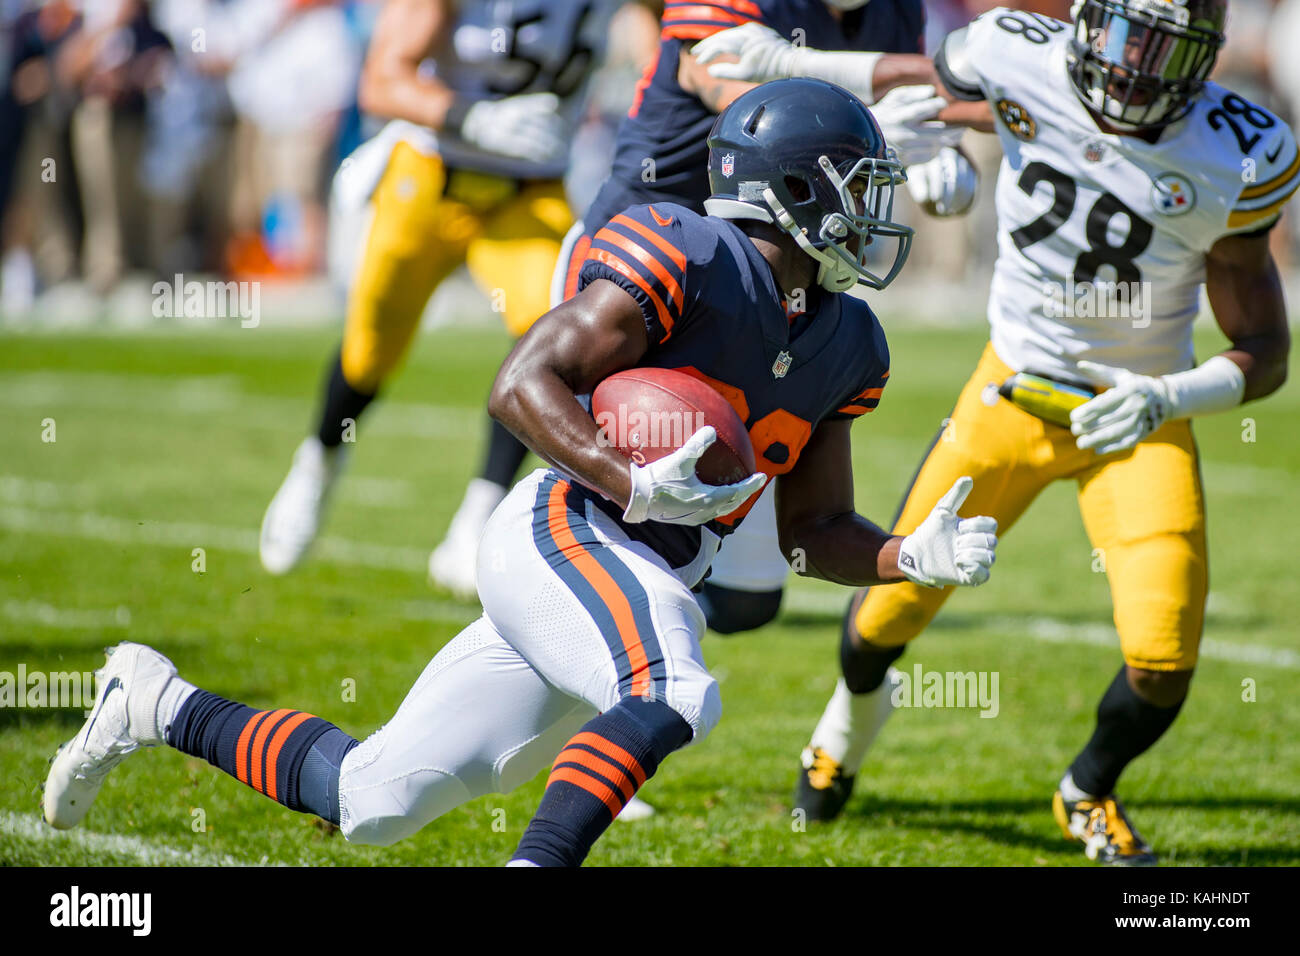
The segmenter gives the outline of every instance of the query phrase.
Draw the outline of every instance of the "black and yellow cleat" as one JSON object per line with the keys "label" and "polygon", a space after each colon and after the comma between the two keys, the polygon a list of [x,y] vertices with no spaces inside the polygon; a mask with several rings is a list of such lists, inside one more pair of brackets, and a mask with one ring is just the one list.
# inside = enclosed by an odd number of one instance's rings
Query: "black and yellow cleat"
{"label": "black and yellow cleat", "polygon": [[1053,813],[1066,839],[1083,842],[1088,859],[1110,866],[1157,866],[1157,857],[1131,824],[1119,799],[1113,795],[1095,800],[1066,801],[1059,789],[1053,797]]}
{"label": "black and yellow cleat", "polygon": [[840,764],[822,749],[809,747],[804,749],[801,756],[802,767],[794,800],[794,809],[803,811],[808,821],[825,822],[832,820],[839,814],[851,795],[855,776],[843,774]]}

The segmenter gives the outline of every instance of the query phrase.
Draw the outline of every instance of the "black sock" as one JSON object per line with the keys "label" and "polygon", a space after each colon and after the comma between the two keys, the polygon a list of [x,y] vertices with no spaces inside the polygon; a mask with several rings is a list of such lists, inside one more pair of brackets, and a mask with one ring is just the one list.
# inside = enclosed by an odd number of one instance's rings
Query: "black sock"
{"label": "black sock", "polygon": [[554,763],[542,801],[512,857],[542,866],[580,866],[593,844],[667,755],[690,740],[693,732],[684,719],[663,702],[628,697],[587,723],[565,746]]}
{"label": "black sock", "polygon": [[261,711],[198,689],[188,697],[167,731],[167,744],[185,753],[198,756],[274,800],[294,810],[313,813],[335,824],[339,823],[338,794],[339,766],[347,752],[359,743],[327,721],[306,713],[290,710]]}
{"label": "black sock", "polygon": [[774,619],[779,611],[783,595],[783,588],[761,592],[738,590],[705,581],[697,595],[697,600],[705,615],[708,627],[721,634],[730,634],[743,632],[759,628]]}
{"label": "black sock", "polygon": [[511,488],[528,452],[528,448],[503,425],[494,419],[490,419],[488,446],[480,477],[507,489]]}
{"label": "black sock", "polygon": [[870,693],[880,687],[886,678],[889,666],[902,655],[905,645],[889,648],[875,646],[861,639],[857,632],[856,621],[857,612],[865,598],[868,590],[864,588],[851,598],[843,620],[840,650],[841,670],[848,690],[854,694]]}
{"label": "black sock", "polygon": [[1081,790],[1098,797],[1112,794],[1121,773],[1130,762],[1150,748],[1171,725],[1181,709],[1182,701],[1170,707],[1162,708],[1143,700],[1129,685],[1124,665],[1119,671],[1099,703],[1096,729],[1084,749],[1075,759],[1069,770],[1074,782]]}
{"label": "black sock", "polygon": [[322,407],[318,430],[319,441],[327,448],[337,447],[342,442],[347,420],[351,420],[354,427],[361,414],[374,398],[376,393],[365,394],[352,387],[345,379],[342,368],[340,351],[329,367],[325,387],[325,400]]}

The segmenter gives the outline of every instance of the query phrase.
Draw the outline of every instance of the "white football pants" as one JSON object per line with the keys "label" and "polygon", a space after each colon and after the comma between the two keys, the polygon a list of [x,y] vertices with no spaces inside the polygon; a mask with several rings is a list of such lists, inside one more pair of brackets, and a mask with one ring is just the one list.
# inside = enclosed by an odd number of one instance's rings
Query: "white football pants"
{"label": "white football pants", "polygon": [[665,701],[692,726],[695,742],[706,736],[721,715],[719,687],[705,667],[698,641],[705,628],[702,612],[687,586],[651,548],[628,539],[616,522],[586,501],[556,472],[541,468],[517,484],[488,521],[480,544],[477,582],[485,614],[444,647],[429,664],[391,720],[346,755],[340,775],[340,827],[351,842],[387,845],[413,834],[435,818],[474,797],[513,789],[547,766],[584,723],[629,695]]}

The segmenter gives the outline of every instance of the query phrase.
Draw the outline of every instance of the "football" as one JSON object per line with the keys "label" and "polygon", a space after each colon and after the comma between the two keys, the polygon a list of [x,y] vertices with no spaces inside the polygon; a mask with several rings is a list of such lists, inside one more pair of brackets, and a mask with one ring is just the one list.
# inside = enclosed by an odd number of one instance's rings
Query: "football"
{"label": "football", "polygon": [[708,384],[682,371],[656,368],[639,368],[619,372],[604,379],[592,393],[592,413],[601,429],[601,440],[612,444],[638,465],[654,461],[680,448],[696,430],[711,424],[718,438],[698,462],[696,472],[701,481],[714,486],[742,481],[756,471],[756,460],[745,425],[727,400]]}

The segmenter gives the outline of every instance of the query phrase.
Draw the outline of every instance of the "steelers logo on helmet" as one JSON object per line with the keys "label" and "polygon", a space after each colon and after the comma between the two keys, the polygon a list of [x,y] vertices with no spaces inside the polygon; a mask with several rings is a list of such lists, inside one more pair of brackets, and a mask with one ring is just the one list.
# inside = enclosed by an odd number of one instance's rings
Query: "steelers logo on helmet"
{"label": "steelers logo on helmet", "polygon": [[705,203],[706,213],[720,218],[771,222],[791,236],[802,251],[818,263],[817,283],[827,291],[842,292],[859,283],[878,290],[888,285],[901,270],[910,251],[913,229],[893,219],[895,189],[907,177],[866,106],[849,92],[824,81],[796,77],[763,84],[742,94],[719,116],[708,139],[711,196]]}
{"label": "steelers logo on helmet", "polygon": [[1074,5],[1075,33],[1067,55],[1070,76],[1076,92],[1085,105],[1118,129],[1143,129],[1169,125],[1185,116],[1201,91],[1223,43],[1228,0],[1080,0]]}

